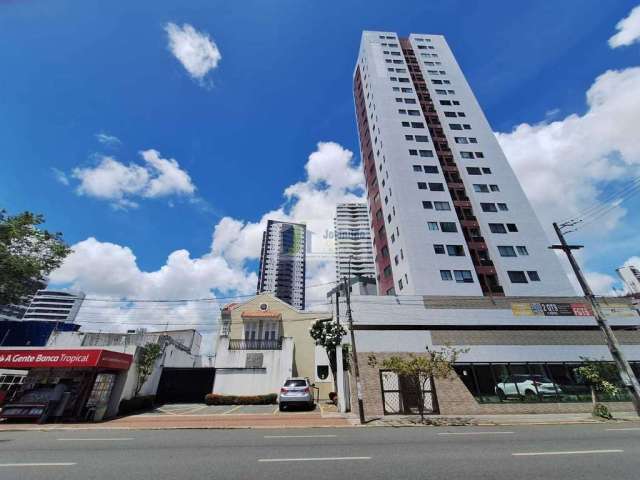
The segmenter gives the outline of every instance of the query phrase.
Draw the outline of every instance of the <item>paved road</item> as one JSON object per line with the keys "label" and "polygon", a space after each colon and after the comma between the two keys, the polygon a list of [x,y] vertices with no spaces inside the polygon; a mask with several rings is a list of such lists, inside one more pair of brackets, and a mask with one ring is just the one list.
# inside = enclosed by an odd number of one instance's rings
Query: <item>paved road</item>
{"label": "paved road", "polygon": [[623,424],[510,427],[406,428],[367,428],[259,430],[181,430],[147,431],[140,430],[17,432],[0,432],[0,480],[24,479],[117,479],[235,479],[277,478],[282,479],[432,479],[492,479],[634,480],[640,478],[640,427],[636,424]]}

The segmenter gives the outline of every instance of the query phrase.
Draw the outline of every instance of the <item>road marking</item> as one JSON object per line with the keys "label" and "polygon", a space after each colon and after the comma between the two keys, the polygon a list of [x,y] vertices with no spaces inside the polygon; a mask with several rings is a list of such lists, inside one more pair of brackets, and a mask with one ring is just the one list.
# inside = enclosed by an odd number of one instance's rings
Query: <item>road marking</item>
{"label": "road marking", "polygon": [[194,413],[194,412],[202,410],[208,407],[207,405],[203,405],[205,406],[200,406],[181,412],[181,414],[185,415],[189,415]]}
{"label": "road marking", "polygon": [[124,437],[120,438],[60,438],[56,439],[59,441],[127,441],[134,440],[134,438],[132,437]]}
{"label": "road marking", "polygon": [[222,413],[224,414],[228,414],[237,410],[241,408],[242,406],[243,405],[240,405],[236,406],[226,411]]}
{"label": "road marking", "polygon": [[333,438],[337,437],[337,435],[329,434],[325,435],[265,435],[264,438],[267,439],[272,439],[293,438]]}
{"label": "road marking", "polygon": [[489,435],[493,434],[497,435],[508,434],[513,434],[516,432],[508,431],[486,431],[484,432],[441,432],[437,434],[440,435]]}
{"label": "road marking", "polygon": [[623,453],[625,450],[615,449],[608,450],[593,450],[571,451],[563,451],[541,452],[515,453],[512,453],[512,456],[532,456],[555,455],[574,455],[587,454],[610,453]]}
{"label": "road marking", "polygon": [[640,430],[640,427],[628,427],[626,428],[613,428],[605,429],[608,431],[635,431]]}
{"label": "road marking", "polygon": [[367,456],[368,457],[326,457],[304,458],[292,458],[270,459],[259,459],[258,462],[289,462],[312,461],[332,461],[355,460],[369,460],[372,458]]}
{"label": "road marking", "polygon": [[76,463],[66,462],[60,462],[56,463],[12,463],[0,464],[0,467],[29,467],[62,466],[71,466],[76,465]]}

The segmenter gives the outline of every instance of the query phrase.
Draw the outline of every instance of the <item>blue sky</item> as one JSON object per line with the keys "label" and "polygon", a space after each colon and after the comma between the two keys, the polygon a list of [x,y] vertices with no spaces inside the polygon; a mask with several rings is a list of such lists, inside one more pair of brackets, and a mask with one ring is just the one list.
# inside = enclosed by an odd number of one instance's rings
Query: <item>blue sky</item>
{"label": "blue sky", "polygon": [[[234,291],[249,291],[256,254],[246,254],[256,243],[243,244],[244,253],[230,254],[231,246],[211,248],[213,230],[226,217],[247,227],[259,223],[266,213],[300,201],[301,197],[285,198],[282,193],[293,184],[310,182],[305,166],[320,142],[334,142],[355,155],[343,165],[352,172],[359,160],[350,81],[362,29],[441,33],[447,38],[495,131],[509,135],[517,125],[563,122],[570,116],[588,113],[585,93],[606,70],[625,71],[640,64],[638,43],[613,49],[607,43],[618,21],[627,16],[637,2],[584,0],[556,2],[501,1],[331,2],[272,1],[234,2],[190,1],[187,5],[157,0],[153,2],[0,1],[0,56],[4,68],[0,80],[0,205],[12,212],[30,210],[46,214],[49,228],[61,231],[72,245],[93,236],[101,247],[113,244],[114,264],[129,252],[140,272],[159,272],[172,252],[186,250],[191,260],[219,255],[225,269],[242,272]],[[107,155],[123,165],[145,165],[140,152],[154,149],[163,159],[174,159],[196,189],[193,193],[137,195],[134,206],[114,205],[114,201],[79,192],[73,169],[92,169]],[[607,232],[581,232],[574,237],[588,246],[583,256],[588,271],[608,275],[628,258],[639,255],[637,237],[639,200],[626,202],[627,214]],[[168,48],[167,23],[188,24],[214,42],[222,57],[202,80],[194,79]],[[616,175],[600,183],[597,174],[579,178],[566,189],[588,188],[586,193],[567,193],[575,204],[569,215],[589,204],[584,196],[604,194],[638,171],[640,150],[633,139],[616,139],[608,158],[620,143],[630,143]],[[71,266],[61,280],[100,294],[126,295],[126,287],[103,287],[89,272],[73,273]],[[507,137],[511,150],[532,140],[526,135]],[[527,155],[517,159],[516,172],[528,172],[533,167]],[[548,204],[533,202],[544,221],[549,219]],[[354,184],[340,185],[341,195],[358,194]],[[100,143],[97,133],[117,137],[118,142]],[[130,293],[161,296],[151,288]],[[598,278],[607,289],[613,280]],[[247,230],[230,228],[240,237]],[[66,185],[55,178],[64,174]]]}

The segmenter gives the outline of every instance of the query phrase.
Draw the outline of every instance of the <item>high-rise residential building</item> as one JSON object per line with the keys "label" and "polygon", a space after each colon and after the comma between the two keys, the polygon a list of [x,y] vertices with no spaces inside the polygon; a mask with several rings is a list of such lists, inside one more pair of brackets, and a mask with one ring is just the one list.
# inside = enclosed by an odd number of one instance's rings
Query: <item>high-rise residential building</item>
{"label": "high-rise residential building", "polygon": [[555,253],[547,248],[549,241],[444,37],[439,35],[413,34],[401,39],[396,33],[364,31],[354,75],[354,97],[374,243],[379,294],[551,296],[573,295],[574,291]]}
{"label": "high-rise residential building", "polygon": [[269,292],[298,309],[303,310],[305,306],[306,241],[306,228],[305,224],[300,224],[268,220],[267,227],[263,234],[258,281],[257,293]]}
{"label": "high-rise residential building", "polygon": [[618,268],[616,271],[631,294],[640,294],[640,269],[634,266],[629,265]]}
{"label": "high-rise residential building", "polygon": [[23,317],[24,320],[54,321],[56,322],[73,323],[82,304],[85,297],[84,293],[80,292],[73,293],[61,291],[45,290],[38,290],[31,301]]}
{"label": "high-rise residential building", "polygon": [[375,279],[376,274],[373,254],[371,234],[367,203],[342,203],[337,205],[334,221],[334,234],[336,265],[336,276],[338,282],[347,277],[369,277]]}

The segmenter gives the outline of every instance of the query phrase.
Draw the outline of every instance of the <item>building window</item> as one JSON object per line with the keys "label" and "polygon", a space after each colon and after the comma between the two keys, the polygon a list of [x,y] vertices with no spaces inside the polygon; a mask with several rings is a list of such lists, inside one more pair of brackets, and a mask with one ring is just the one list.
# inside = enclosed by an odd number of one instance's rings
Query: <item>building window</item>
{"label": "building window", "polygon": [[451,209],[449,202],[445,201],[435,201],[434,204],[435,210],[442,211],[450,211]]}
{"label": "building window", "polygon": [[498,211],[495,204],[493,203],[481,203],[481,208],[483,212],[496,212]]}
{"label": "building window", "polygon": [[389,256],[389,251],[387,246],[386,245],[381,249],[381,253],[384,258],[388,258]]}
{"label": "building window", "polygon": [[454,270],[454,276],[457,283],[473,283],[473,278],[470,270]]}
{"label": "building window", "polygon": [[440,244],[435,244],[433,245],[435,254],[445,254],[445,249],[444,245]]}
{"label": "building window", "polygon": [[479,167],[466,167],[467,173],[470,175],[481,175],[481,171]]}
{"label": "building window", "polygon": [[442,232],[451,233],[457,232],[457,227],[455,222],[440,222],[440,227]]}
{"label": "building window", "polygon": [[383,272],[383,276],[386,277],[392,276],[391,275],[392,273],[391,266],[386,266]]}
{"label": "building window", "polygon": [[516,224],[508,223],[506,225],[508,231],[511,232],[518,232],[518,228],[517,228]]}
{"label": "building window", "polygon": [[507,211],[509,210],[507,204],[505,203],[497,203],[497,206],[499,210],[503,211]]}
{"label": "building window", "polygon": [[446,245],[447,253],[450,256],[465,256],[464,249],[462,245]]}
{"label": "building window", "polygon": [[444,191],[444,187],[442,183],[433,183],[431,182],[427,185],[429,185],[429,189],[432,191]]}
{"label": "building window", "polygon": [[529,281],[534,282],[540,281],[540,279],[539,275],[537,271],[527,271],[527,274],[529,278]]}
{"label": "building window", "polygon": [[455,142],[459,144],[467,144],[468,142],[467,138],[465,137],[455,137]]}
{"label": "building window", "polygon": [[487,167],[482,167],[482,173],[485,174],[491,174],[491,169]]}
{"label": "building window", "polygon": [[482,193],[489,193],[489,189],[487,185],[485,184],[473,184],[473,188],[475,192]]}
{"label": "building window", "polygon": [[425,165],[423,167],[425,173],[432,174],[437,174],[438,172],[438,168],[437,166]]}
{"label": "building window", "polygon": [[438,223],[436,222],[428,222],[428,230],[433,231],[438,231],[439,229]]}
{"label": "building window", "polygon": [[474,157],[474,156],[473,152],[466,151],[462,151],[461,150],[460,155],[463,159],[473,159]]}
{"label": "building window", "polygon": [[423,208],[426,209],[433,209],[433,205],[431,201],[422,201]]}
{"label": "building window", "polygon": [[499,185],[489,185],[491,191],[494,192],[499,192],[500,190],[498,186]]}
{"label": "building window", "polygon": [[415,141],[418,142],[428,142],[428,136],[422,135],[415,135]]}
{"label": "building window", "polygon": [[528,283],[527,278],[525,275],[524,271],[507,271],[509,278],[512,283]]}
{"label": "building window", "polygon": [[419,150],[420,157],[433,157],[433,152],[430,150]]}
{"label": "building window", "polygon": [[418,182],[417,185],[418,185],[418,189],[423,190],[427,190],[427,183],[425,182]]}
{"label": "building window", "polygon": [[449,128],[452,130],[462,130],[462,126],[459,124],[449,124]]}
{"label": "building window", "polygon": [[402,290],[403,288],[403,283],[402,279],[399,279],[398,284],[399,286],[399,290]]}
{"label": "building window", "polygon": [[500,256],[505,257],[516,257],[516,253],[515,249],[511,246],[497,246],[498,250],[500,254]]}
{"label": "building window", "polygon": [[504,224],[498,223],[489,223],[489,226],[491,233],[502,234],[506,234],[507,232],[505,227]]}
{"label": "building window", "polygon": [[526,247],[527,246],[516,246],[516,248],[518,255],[527,256],[529,255],[528,251]]}
{"label": "building window", "polygon": [[449,281],[453,280],[453,278],[450,270],[440,270],[441,279],[444,281]]}
{"label": "building window", "polygon": [[413,171],[416,172],[422,172],[422,166],[420,165],[413,165]]}
{"label": "building window", "polygon": [[395,255],[394,258],[395,265],[398,266],[399,264],[399,256],[397,255]]}

